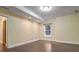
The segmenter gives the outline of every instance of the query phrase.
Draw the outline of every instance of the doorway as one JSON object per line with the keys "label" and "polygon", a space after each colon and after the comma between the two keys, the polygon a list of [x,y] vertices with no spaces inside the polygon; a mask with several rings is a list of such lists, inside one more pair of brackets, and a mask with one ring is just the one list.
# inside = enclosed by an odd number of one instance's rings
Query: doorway
{"label": "doorway", "polygon": [[7,17],[1,16],[0,17],[0,48],[3,49],[5,47],[7,47],[7,43],[6,34],[6,29]]}

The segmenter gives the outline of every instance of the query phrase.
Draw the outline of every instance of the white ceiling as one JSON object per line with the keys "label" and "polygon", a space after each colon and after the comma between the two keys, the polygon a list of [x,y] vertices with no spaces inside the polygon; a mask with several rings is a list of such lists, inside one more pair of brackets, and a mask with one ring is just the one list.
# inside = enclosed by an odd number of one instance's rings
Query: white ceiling
{"label": "white ceiling", "polygon": [[79,6],[52,6],[52,10],[48,12],[44,12],[40,10],[39,6],[25,6],[25,7],[38,15],[45,20],[48,20],[61,16],[72,14],[76,11],[74,10],[79,10]]}
{"label": "white ceiling", "polygon": [[79,6],[52,6],[52,10],[48,12],[45,12],[41,11],[39,7],[41,6],[15,6],[11,7],[13,6],[7,6],[9,7],[5,6],[8,7],[5,9],[9,8],[9,11],[15,13],[19,15],[21,15],[25,17],[29,16],[39,21],[44,21],[53,19],[57,17],[68,15],[75,13],[75,10],[79,10]]}

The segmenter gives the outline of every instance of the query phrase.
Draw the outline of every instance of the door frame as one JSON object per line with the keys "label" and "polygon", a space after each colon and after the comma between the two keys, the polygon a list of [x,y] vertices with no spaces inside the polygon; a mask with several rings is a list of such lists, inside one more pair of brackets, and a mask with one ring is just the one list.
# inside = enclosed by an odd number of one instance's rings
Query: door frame
{"label": "door frame", "polygon": [[7,34],[7,21],[8,17],[1,15],[0,16],[4,18],[2,19],[3,27],[3,34],[2,45],[6,47],[7,48],[8,47],[8,43]]}

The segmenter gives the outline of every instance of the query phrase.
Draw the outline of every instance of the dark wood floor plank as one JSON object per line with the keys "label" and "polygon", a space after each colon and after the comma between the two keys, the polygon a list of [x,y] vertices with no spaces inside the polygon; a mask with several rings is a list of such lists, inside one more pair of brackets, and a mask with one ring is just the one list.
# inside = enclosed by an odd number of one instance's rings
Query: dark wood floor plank
{"label": "dark wood floor plank", "polygon": [[1,51],[3,51],[6,52],[4,51],[9,52],[79,52],[79,45],[71,44],[60,43],[52,41],[40,40],[35,42],[30,43],[20,46],[8,49],[5,48],[1,49],[0,50]]}

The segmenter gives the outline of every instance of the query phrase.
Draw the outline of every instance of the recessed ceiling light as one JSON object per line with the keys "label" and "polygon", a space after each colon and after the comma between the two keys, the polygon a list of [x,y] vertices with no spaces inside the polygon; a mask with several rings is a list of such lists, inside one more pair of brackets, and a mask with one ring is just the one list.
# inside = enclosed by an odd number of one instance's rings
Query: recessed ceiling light
{"label": "recessed ceiling light", "polygon": [[41,6],[40,9],[42,11],[51,11],[52,7],[50,6]]}

